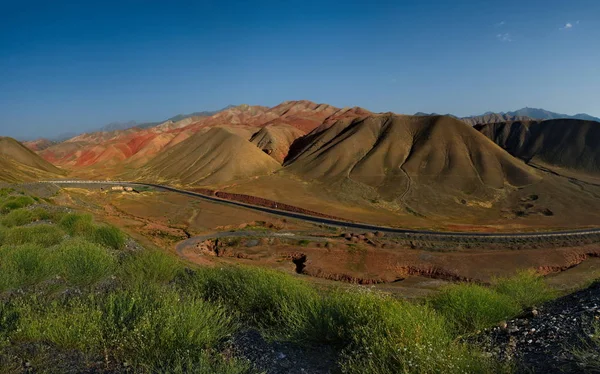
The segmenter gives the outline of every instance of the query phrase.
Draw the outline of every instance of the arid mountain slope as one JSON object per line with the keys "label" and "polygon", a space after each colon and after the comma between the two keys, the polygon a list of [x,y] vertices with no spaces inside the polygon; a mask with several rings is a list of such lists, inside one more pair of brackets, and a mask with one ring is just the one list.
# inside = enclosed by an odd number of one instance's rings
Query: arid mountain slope
{"label": "arid mountain slope", "polygon": [[[295,129],[284,134],[286,139],[294,134],[307,133],[320,125],[329,118],[348,117],[358,112],[369,113],[359,108],[340,109],[324,104],[318,104],[307,101],[289,101],[272,108],[258,106],[242,105],[235,107],[229,107],[209,117],[193,116],[185,118],[177,122],[167,121],[155,127],[144,129],[134,128],[109,132],[102,132],[83,134],[39,152],[45,159],[62,167],[76,171],[76,175],[89,176],[99,173],[106,177],[114,176],[131,169],[141,167],[159,153],[176,145],[197,133],[202,133],[216,127],[224,127],[248,139],[263,127],[273,125],[285,125]],[[286,143],[281,141],[278,146],[282,150],[273,155],[282,158],[288,151],[281,147]]]}
{"label": "arid mountain slope", "polygon": [[153,181],[192,185],[195,184],[212,185],[260,175],[270,174],[281,167],[276,161],[246,139],[223,128],[214,128],[205,133],[198,133],[184,141],[160,154],[136,174],[139,179]]}
{"label": "arid mountain slope", "polygon": [[331,182],[353,181],[377,190],[382,197],[391,200],[402,197],[412,189],[417,189],[423,186],[435,186],[440,191],[457,191],[473,195],[485,189],[500,189],[507,185],[518,186],[527,185],[539,179],[535,171],[510,155],[474,129],[458,120],[448,117],[420,117],[385,114],[353,119],[339,120],[329,127],[323,126],[307,136],[311,140],[291,159],[286,162],[288,170],[305,178]]}
{"label": "arid mountain slope", "polygon": [[482,133],[513,155],[526,161],[553,167],[558,167],[591,174],[600,175],[600,122],[569,119],[560,119],[544,121],[522,121],[494,124],[489,124],[475,127]]}
{"label": "arid mountain slope", "polygon": [[0,180],[12,182],[26,181],[56,177],[64,174],[62,170],[49,163],[25,146],[14,139],[5,137],[0,137]]}
{"label": "arid mountain slope", "polygon": [[55,144],[55,142],[47,139],[42,138],[32,141],[23,142],[23,145],[35,152],[38,152],[48,148],[53,145]]}
{"label": "arid mountain slope", "polygon": [[250,141],[267,154],[280,163],[282,163],[288,154],[291,144],[297,139],[306,134],[303,131],[294,127],[284,124],[279,125],[269,125],[262,128],[251,137]]}

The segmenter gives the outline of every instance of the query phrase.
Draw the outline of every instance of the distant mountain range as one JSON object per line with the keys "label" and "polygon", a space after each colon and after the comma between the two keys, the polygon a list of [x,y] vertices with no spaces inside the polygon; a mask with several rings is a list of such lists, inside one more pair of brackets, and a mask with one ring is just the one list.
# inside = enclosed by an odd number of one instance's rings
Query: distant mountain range
{"label": "distant mountain range", "polygon": [[[451,114],[445,114],[448,116],[457,118],[471,125],[494,123],[529,120],[540,120],[563,119],[576,119],[600,122],[600,118],[583,113],[572,115],[563,114],[549,111],[542,109],[526,107],[515,111],[505,112],[487,112],[483,114],[460,118]],[[418,112],[413,115],[420,116],[425,116],[440,115],[436,113],[430,113]]]}
{"label": "distant mountain range", "polygon": [[542,109],[526,107],[515,111],[495,113],[491,112],[487,112],[482,115],[460,118],[464,121],[472,125],[488,123],[494,123],[532,119],[537,120],[566,119],[576,119],[600,122],[600,118],[594,117],[590,115],[583,113],[572,115],[563,114],[549,111]]}
{"label": "distant mountain range", "polygon": [[[168,121],[177,122],[190,117],[208,117],[228,109],[236,107],[234,105],[229,105],[219,110],[211,111],[204,111],[187,114],[179,114],[167,119],[163,121],[151,122],[138,122],[133,120],[122,122],[113,122],[95,129],[85,131],[86,133],[103,132],[109,132],[128,129],[136,127],[142,129],[144,129],[160,125],[160,124]],[[52,142],[61,142],[81,134],[81,133],[71,132],[73,133],[68,133],[60,134],[50,139]]]}

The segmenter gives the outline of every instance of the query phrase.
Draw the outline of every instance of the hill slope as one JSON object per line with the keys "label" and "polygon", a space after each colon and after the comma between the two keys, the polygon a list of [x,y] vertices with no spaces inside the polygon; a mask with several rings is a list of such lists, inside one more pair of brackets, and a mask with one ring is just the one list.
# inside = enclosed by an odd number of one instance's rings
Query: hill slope
{"label": "hill slope", "polygon": [[294,141],[304,135],[304,132],[294,127],[283,124],[281,125],[269,125],[262,128],[251,137],[250,141],[267,154],[280,163],[282,163],[288,154],[290,147]]}
{"label": "hill slope", "polygon": [[5,137],[0,137],[0,180],[12,182],[27,181],[39,179],[43,179],[55,177],[64,173],[61,170],[43,159],[28,148],[14,139]]}
{"label": "hill slope", "polygon": [[592,121],[587,121],[568,119],[558,119],[560,120],[537,121],[522,121],[483,125],[475,128],[513,155],[526,161],[588,173],[600,174],[600,123]]}
{"label": "hill slope", "polygon": [[506,185],[521,186],[539,180],[534,171],[510,155],[474,129],[456,119],[444,116],[420,117],[385,114],[361,118],[340,120],[328,127],[322,126],[306,137],[312,139],[287,164],[287,169],[307,179],[316,179],[332,183],[348,180],[376,189],[380,196],[388,200],[404,197],[409,191],[417,190],[424,186],[435,188],[437,192],[459,192],[475,194],[487,189],[501,189]]}
{"label": "hill slope", "polygon": [[223,128],[214,128],[205,133],[198,133],[160,154],[137,173],[139,179],[191,185],[200,184],[206,185],[222,183],[233,180],[271,173],[281,167],[277,162],[243,137],[232,133]]}

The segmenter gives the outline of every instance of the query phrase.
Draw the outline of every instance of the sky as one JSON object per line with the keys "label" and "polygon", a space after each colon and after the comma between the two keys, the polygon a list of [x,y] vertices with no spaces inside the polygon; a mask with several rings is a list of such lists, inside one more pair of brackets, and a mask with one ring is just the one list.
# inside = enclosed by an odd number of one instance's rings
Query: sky
{"label": "sky", "polygon": [[59,1],[0,0],[0,135],[27,138],[86,131],[115,121],[159,121],[181,113],[219,109],[230,104],[275,105],[283,101],[305,99],[341,107],[357,105],[376,112],[392,111],[397,113],[434,112],[466,116],[492,111],[508,111],[530,106],[568,114],[584,113],[600,117],[600,0],[514,0],[328,1],[149,1]]}

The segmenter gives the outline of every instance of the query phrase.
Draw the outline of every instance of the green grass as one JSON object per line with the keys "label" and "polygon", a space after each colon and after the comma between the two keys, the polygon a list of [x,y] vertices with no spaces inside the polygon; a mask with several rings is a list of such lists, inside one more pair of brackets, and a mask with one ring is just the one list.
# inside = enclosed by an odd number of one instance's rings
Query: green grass
{"label": "green grass", "polygon": [[508,295],[501,294],[489,288],[474,284],[457,284],[445,288],[439,294],[432,298],[431,303],[433,307],[447,318],[449,323],[455,328],[457,332],[462,334],[475,331],[492,326],[502,320],[514,316],[520,312],[521,308],[519,304]]}
{"label": "green grass", "polygon": [[241,267],[228,267],[219,268],[203,268],[186,277],[181,287],[203,296],[210,301],[222,303],[239,313],[242,318],[252,325],[264,328],[279,328],[287,325],[309,304],[317,297],[316,291],[306,283],[281,273],[257,268]]}
{"label": "green grass", "polygon": [[7,230],[2,243],[6,245],[12,245],[35,244],[45,247],[50,247],[61,243],[65,237],[65,233],[57,226],[48,224],[42,224],[40,225],[25,227],[14,227]]}
{"label": "green grass", "polygon": [[126,238],[124,234],[117,228],[113,226],[104,225],[94,227],[93,232],[91,239],[94,242],[109,248],[116,249],[121,249],[124,247]]}
{"label": "green grass", "polygon": [[54,267],[59,270],[59,275],[66,279],[71,285],[86,286],[91,285],[110,275],[115,271],[116,265],[116,261],[113,255],[108,252],[102,247],[96,244],[79,239],[73,239],[63,243],[57,248],[53,257]]}
{"label": "green grass", "polygon": [[592,334],[582,341],[582,345],[580,347],[572,348],[570,350],[576,361],[580,370],[586,373],[600,373],[600,320],[595,320],[592,324]]}
{"label": "green grass", "polygon": [[[241,329],[256,328],[268,338],[307,344],[327,344],[338,351],[340,369],[345,373],[492,373],[510,370],[483,356],[477,348],[459,343],[458,334],[469,333],[516,314],[526,305],[540,302],[550,295],[535,275],[522,273],[517,278],[497,279],[491,288],[460,284],[444,289],[428,303],[420,304],[401,301],[361,287],[339,290],[320,290],[300,278],[273,271],[241,266],[189,269],[175,256],[158,250],[122,251],[126,237],[115,227],[96,224],[91,215],[72,213],[55,215],[36,209],[11,208],[0,217],[0,298],[6,290],[21,290],[0,304],[0,372],[5,348],[16,349],[44,344],[62,352],[79,351],[91,360],[130,365],[131,372],[150,373],[249,373],[248,365],[221,353],[225,339]],[[39,372],[55,370],[48,359],[39,358],[32,370]],[[56,223],[24,226],[39,219],[46,219]],[[31,357],[26,348],[20,354]],[[3,204],[14,196],[7,195]]]}
{"label": "green grass", "polygon": [[63,216],[59,223],[60,227],[62,227],[69,235],[74,236],[85,236],[89,237],[93,235],[94,227],[92,215],[86,214],[69,213]]}
{"label": "green grass", "polygon": [[17,247],[5,246],[0,247],[0,257],[2,260],[0,263],[0,291],[12,288],[28,286],[38,283],[50,277],[52,272],[51,267],[50,252],[38,245],[29,244]]}
{"label": "green grass", "polygon": [[158,250],[145,250],[138,253],[132,254],[127,257],[121,267],[121,277],[131,284],[165,284],[171,282],[184,268],[182,264],[177,258],[173,256]]}
{"label": "green grass", "polygon": [[508,296],[522,308],[535,306],[557,297],[557,293],[549,287],[541,276],[534,271],[526,270],[518,273],[512,277],[495,279],[493,283],[493,289],[500,293]]}
{"label": "green grass", "polygon": [[77,237],[84,237],[93,242],[113,249],[122,249],[125,244],[125,235],[118,229],[109,225],[98,225],[94,223],[91,215],[85,214],[70,213],[63,216],[59,224],[70,236]]}
{"label": "green grass", "polygon": [[318,342],[336,346],[342,353],[340,364],[345,373],[446,372],[496,372],[503,369],[491,360],[484,358],[475,349],[465,346],[454,341],[454,331],[444,315],[425,305],[418,305],[400,301],[358,288],[346,291],[317,292],[305,282],[277,272],[243,267],[227,267],[215,269],[200,269],[180,282],[180,288],[202,295],[209,300],[219,302],[238,312],[240,322],[261,329],[273,338],[283,338],[307,343]]}
{"label": "green grass", "polygon": [[5,198],[3,203],[0,206],[0,213],[5,214],[10,212],[13,210],[22,208],[26,207],[35,203],[34,199],[28,196],[10,196]]}

